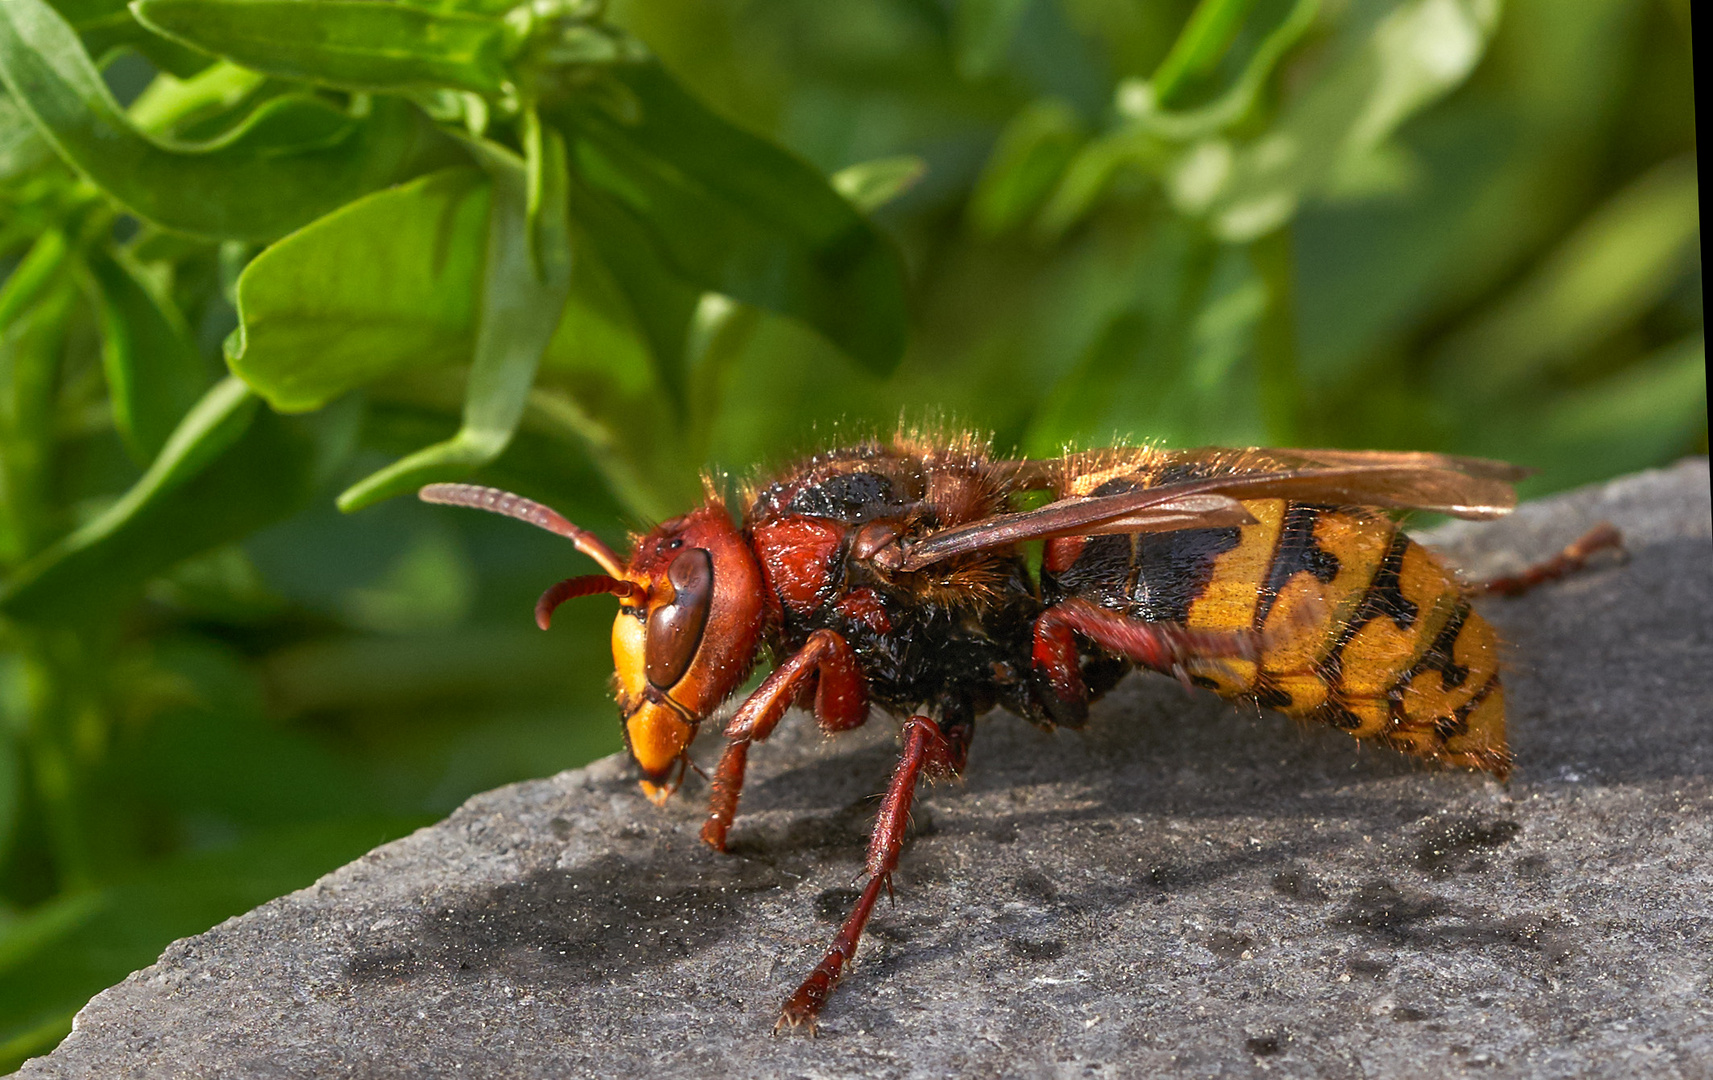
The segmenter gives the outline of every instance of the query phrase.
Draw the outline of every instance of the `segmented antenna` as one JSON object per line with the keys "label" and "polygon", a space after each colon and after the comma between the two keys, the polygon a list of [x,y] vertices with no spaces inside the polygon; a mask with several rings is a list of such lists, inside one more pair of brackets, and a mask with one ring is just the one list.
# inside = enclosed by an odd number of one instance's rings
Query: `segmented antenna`
{"label": "segmented antenna", "polygon": [[578,550],[594,560],[611,576],[621,579],[624,575],[623,561],[595,535],[577,526],[553,509],[532,500],[499,489],[469,484],[441,483],[424,486],[418,493],[421,500],[430,503],[475,508],[521,520],[571,540]]}
{"label": "segmented antenna", "polygon": [[553,611],[565,601],[581,596],[609,593],[618,596],[621,600],[646,598],[647,590],[631,581],[621,580],[604,575],[587,575],[563,580],[548,588],[539,599],[535,607],[535,616],[538,626],[543,630],[549,630]]}

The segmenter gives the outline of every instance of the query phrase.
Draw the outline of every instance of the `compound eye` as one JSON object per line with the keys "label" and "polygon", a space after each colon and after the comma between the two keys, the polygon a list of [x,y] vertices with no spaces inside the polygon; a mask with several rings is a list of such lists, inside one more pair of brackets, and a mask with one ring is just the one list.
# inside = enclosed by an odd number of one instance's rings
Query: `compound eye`
{"label": "compound eye", "polygon": [[671,688],[684,676],[702,638],[709,612],[713,588],[712,559],[706,550],[697,548],[684,551],[674,559],[668,570],[668,580],[674,588],[674,597],[671,601],[652,610],[648,616],[645,652],[645,666],[648,682],[661,691]]}

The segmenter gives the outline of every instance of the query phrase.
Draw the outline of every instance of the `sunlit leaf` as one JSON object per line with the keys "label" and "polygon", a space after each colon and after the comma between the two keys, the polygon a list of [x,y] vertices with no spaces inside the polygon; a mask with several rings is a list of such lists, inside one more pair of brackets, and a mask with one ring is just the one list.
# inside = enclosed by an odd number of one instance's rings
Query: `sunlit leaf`
{"label": "sunlit leaf", "polygon": [[163,226],[200,235],[269,240],[408,172],[428,133],[422,115],[400,100],[379,97],[366,116],[355,117],[312,97],[282,97],[260,107],[241,128],[210,144],[184,145],[152,140],[131,126],[73,31],[43,0],[7,0],[0,8],[0,78],[65,159],[139,216]]}
{"label": "sunlit leaf", "polygon": [[899,197],[921,180],[928,167],[922,159],[913,155],[902,155],[855,164],[841,170],[830,178],[831,186],[861,211],[871,212]]}
{"label": "sunlit leaf", "polygon": [[[509,443],[524,412],[540,361],[559,325],[571,283],[572,257],[567,209],[569,195],[564,142],[557,132],[548,131],[530,166],[539,170],[540,180],[533,183],[523,164],[501,148],[484,146],[479,156],[492,182],[482,293],[462,426],[450,440],[426,448],[359,482],[339,496],[340,509],[349,511],[437,480],[460,477],[498,457]],[[532,223],[529,196],[538,183],[540,211]]]}
{"label": "sunlit leaf", "polygon": [[135,0],[130,9],[144,25],[204,51],[267,74],[356,89],[453,88],[488,94],[501,94],[509,81],[503,58],[507,26],[499,20],[365,0]]}
{"label": "sunlit leaf", "polygon": [[1498,19],[1497,0],[1410,0],[1389,13],[1321,78],[1293,102],[1270,131],[1244,144],[1224,151],[1220,162],[1202,148],[1190,153],[1173,187],[1177,205],[1189,212],[1206,214],[1216,234],[1237,242],[1263,235],[1287,221],[1305,199],[1335,185],[1340,168],[1381,146],[1403,120],[1464,81],[1482,55]]}
{"label": "sunlit leaf", "polygon": [[226,348],[231,369],[276,409],[291,412],[317,409],[345,392],[407,367],[429,367],[468,360],[473,339],[478,269],[482,265],[485,222],[489,213],[489,186],[479,169],[465,168],[441,171],[361,198],[269,247],[247,265],[237,284],[240,326]]}

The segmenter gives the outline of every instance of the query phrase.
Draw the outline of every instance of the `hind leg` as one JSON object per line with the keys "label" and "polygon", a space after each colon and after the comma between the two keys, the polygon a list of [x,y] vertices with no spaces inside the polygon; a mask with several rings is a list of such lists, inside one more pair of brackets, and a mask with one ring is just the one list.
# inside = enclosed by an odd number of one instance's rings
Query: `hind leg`
{"label": "hind leg", "polygon": [[1262,648],[1261,635],[1250,631],[1191,630],[1174,623],[1141,621],[1075,596],[1052,606],[1035,622],[1032,660],[1034,668],[1051,689],[1046,703],[1056,722],[1073,726],[1086,716],[1089,694],[1083,679],[1076,634],[1138,665],[1171,674],[1187,682],[1184,666],[1190,660],[1222,658],[1260,659]]}
{"label": "hind leg", "polygon": [[1498,577],[1475,585],[1477,591],[1513,597],[1520,595],[1538,586],[1582,569],[1596,553],[1606,550],[1624,551],[1621,532],[1609,522],[1602,522],[1553,557],[1537,563],[1516,574]]}

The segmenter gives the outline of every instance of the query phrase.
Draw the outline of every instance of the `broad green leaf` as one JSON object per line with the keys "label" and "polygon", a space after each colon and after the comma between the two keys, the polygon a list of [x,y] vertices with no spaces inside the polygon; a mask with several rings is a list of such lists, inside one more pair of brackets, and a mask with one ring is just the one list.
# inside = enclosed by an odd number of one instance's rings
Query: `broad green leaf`
{"label": "broad green leaf", "polygon": [[920,181],[927,171],[926,162],[914,155],[900,155],[859,163],[842,169],[829,179],[833,188],[860,210],[868,214],[899,197]]}
{"label": "broad green leaf", "polygon": [[666,265],[643,223],[612,204],[601,201],[582,200],[573,213],[579,238],[588,240],[577,269],[589,286],[580,291],[598,301],[598,294],[612,293],[642,336],[657,381],[672,408],[682,416],[688,409],[688,337],[692,320],[703,292]]}
{"label": "broad green leaf", "polygon": [[504,62],[506,24],[494,18],[437,12],[395,3],[378,3],[371,0],[135,0],[130,9],[142,24],[204,51],[267,74],[352,89],[391,90],[447,87],[496,96],[506,89],[509,77]]}
{"label": "broad green leaf", "polygon": [[188,557],[240,537],[299,508],[308,497],[314,477],[317,450],[309,436],[264,409],[241,382],[230,377],[214,387],[185,418],[144,476],[114,506],[28,562],[0,592],[0,611],[27,622],[76,623],[99,619],[132,596],[144,581]]}
{"label": "broad green leaf", "polygon": [[[238,282],[239,329],[227,343],[232,369],[275,407],[289,412],[313,409],[356,387],[387,379],[381,398],[408,403],[434,371],[468,360],[473,350],[490,185],[476,169],[448,171],[366,197],[276,244],[252,261]],[[616,489],[647,517],[671,507],[640,493],[650,482],[636,483],[635,451],[652,455],[667,446],[657,427],[670,419],[659,388],[667,379],[648,368],[651,345],[683,380],[684,334],[700,292],[669,273],[634,220],[608,207],[594,209],[576,233],[583,256],[575,261],[571,301],[549,347],[541,378],[554,384],[524,418],[596,455],[608,475],[633,477]],[[457,410],[465,386],[454,385],[432,405]],[[599,416],[563,396],[566,390],[585,397]],[[673,459],[673,468],[693,474],[695,465]],[[398,380],[409,372],[418,382],[408,389]]]}
{"label": "broad green leaf", "polygon": [[367,115],[355,117],[312,97],[287,97],[268,102],[231,134],[207,144],[181,144],[151,139],[138,131],[119,108],[71,27],[42,0],[8,0],[0,6],[0,78],[62,156],[118,201],[147,221],[196,235],[253,240],[270,240],[410,171],[430,134],[426,120],[411,105],[389,97],[375,98]]}
{"label": "broad green leaf", "polygon": [[660,257],[680,275],[701,288],[803,320],[874,373],[889,373],[901,357],[907,331],[902,264],[894,246],[809,166],[785,151],[724,121],[688,94],[653,61],[609,68],[624,108],[603,96],[584,94],[554,106],[546,114],[568,138],[574,187],[572,214],[581,217],[586,203],[601,201],[641,223]]}
{"label": "broad green leaf", "polygon": [[[339,496],[340,509],[350,511],[436,480],[458,478],[500,456],[511,440],[524,411],[540,360],[558,328],[570,288],[572,256],[567,212],[568,182],[563,138],[555,131],[546,131],[528,167],[497,146],[481,143],[479,157],[493,181],[480,315],[461,428],[451,439],[423,449],[364,479]],[[531,191],[539,191],[539,215],[531,216]]]}
{"label": "broad green leaf", "polygon": [[102,352],[115,424],[134,456],[143,463],[152,462],[182,418],[208,387],[211,376],[176,308],[152,289],[123,255],[92,248],[83,257],[98,292],[103,335]]}
{"label": "broad green leaf", "polygon": [[317,409],[347,391],[409,367],[428,367],[467,360],[474,340],[476,282],[483,260],[484,224],[489,214],[489,186],[479,169],[456,167],[360,198],[267,248],[246,266],[236,286],[240,326],[228,343],[230,368],[276,409],[290,413]]}

